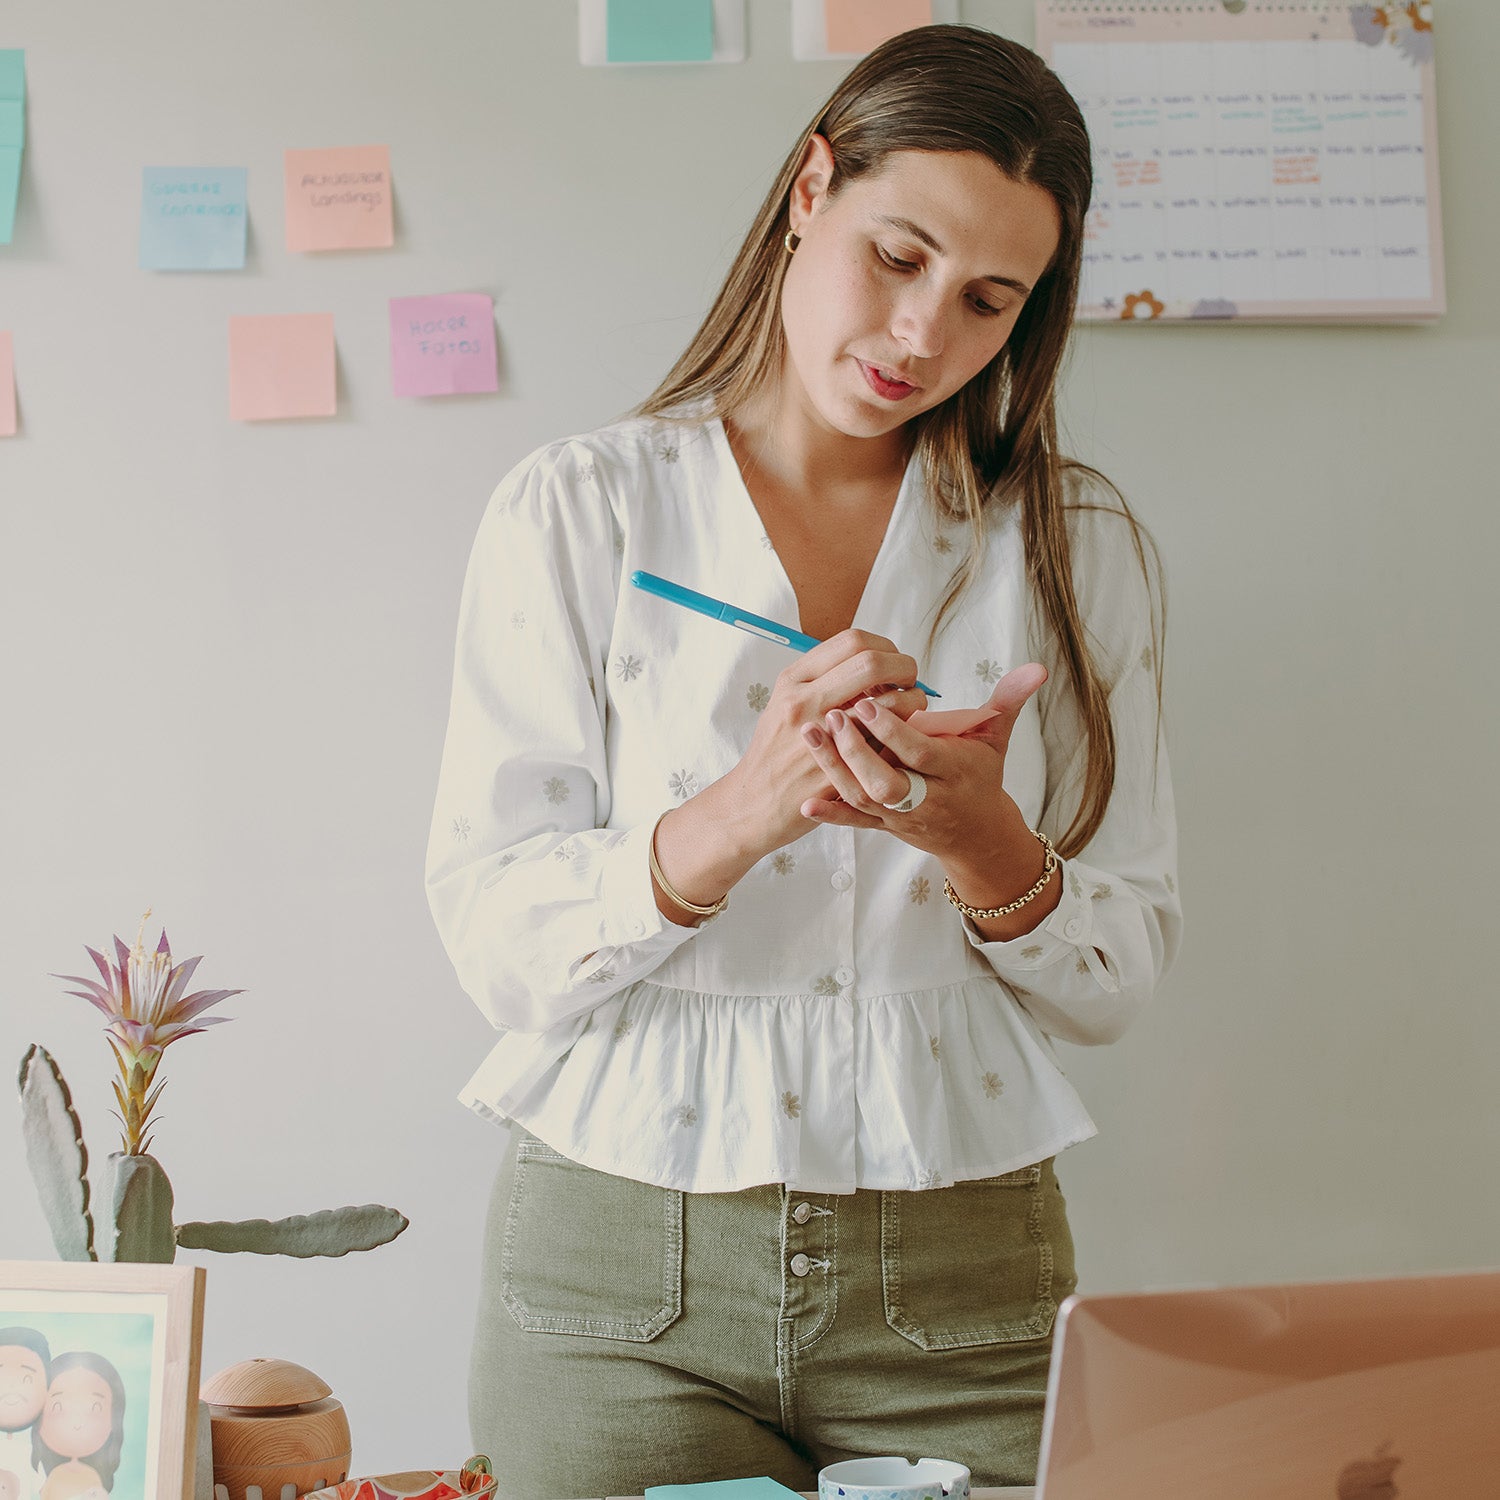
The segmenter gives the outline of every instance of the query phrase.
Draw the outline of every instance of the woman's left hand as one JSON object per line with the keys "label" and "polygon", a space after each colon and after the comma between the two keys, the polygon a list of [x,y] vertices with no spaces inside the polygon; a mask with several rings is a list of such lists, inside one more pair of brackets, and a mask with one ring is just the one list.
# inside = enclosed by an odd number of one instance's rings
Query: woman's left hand
{"label": "woman's left hand", "polygon": [[[929,736],[885,707],[863,699],[848,712],[830,710],[822,732],[812,725],[803,730],[810,749],[838,795],[838,800],[808,799],[799,807],[803,816],[827,824],[884,829],[944,862],[973,860],[1002,845],[1016,812],[1001,784],[1010,735],[1022,708],[1047,678],[1046,668],[1033,662],[1008,672],[997,684],[985,706],[998,710],[997,716],[960,736]],[[881,805],[904,800],[912,786],[906,767],[926,779],[926,797],[909,812],[894,812]],[[868,719],[852,710],[874,709]]]}

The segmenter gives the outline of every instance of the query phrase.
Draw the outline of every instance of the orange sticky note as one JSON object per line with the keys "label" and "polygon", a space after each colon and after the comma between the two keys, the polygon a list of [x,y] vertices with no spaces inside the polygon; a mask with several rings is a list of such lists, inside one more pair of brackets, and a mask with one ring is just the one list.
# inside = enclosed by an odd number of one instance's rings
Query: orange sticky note
{"label": "orange sticky note", "polygon": [[290,251],[317,251],[353,248],[381,248],[393,245],[392,194],[388,146],[359,147],[285,151],[285,203],[287,246]]}
{"label": "orange sticky note", "polygon": [[229,321],[229,368],[230,414],[234,420],[257,420],[334,415],[336,411],[336,373],[333,314],[233,316]]}
{"label": "orange sticky note", "polygon": [[868,53],[891,37],[914,27],[929,24],[932,20],[931,0],[824,0],[828,50],[832,53]]}
{"label": "orange sticky note", "polygon": [[17,430],[17,416],[13,362],[12,333],[0,330],[0,437],[14,436]]}

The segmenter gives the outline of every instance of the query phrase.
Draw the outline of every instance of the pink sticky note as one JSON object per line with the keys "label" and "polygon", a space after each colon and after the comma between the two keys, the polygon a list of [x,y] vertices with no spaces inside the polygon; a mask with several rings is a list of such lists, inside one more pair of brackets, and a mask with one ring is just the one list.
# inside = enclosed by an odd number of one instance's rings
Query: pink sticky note
{"label": "pink sticky note", "polygon": [[388,146],[369,146],[307,150],[285,150],[285,203],[287,246],[291,251],[317,251],[355,248],[390,247],[393,243],[392,194]]}
{"label": "pink sticky note", "polygon": [[0,437],[14,436],[17,430],[17,418],[13,361],[12,333],[0,330]]}
{"label": "pink sticky note", "polygon": [[833,53],[867,53],[891,37],[914,27],[930,24],[932,20],[931,0],[825,0],[825,16],[828,50]]}
{"label": "pink sticky note", "polygon": [[919,710],[912,713],[907,721],[910,726],[928,735],[945,735],[958,736],[999,715],[998,710],[982,707],[973,709],[941,710]]}
{"label": "pink sticky note", "polygon": [[490,296],[478,292],[389,299],[393,391],[398,398],[497,391],[498,387],[493,305]]}
{"label": "pink sticky note", "polygon": [[333,416],[336,412],[336,373],[333,314],[296,314],[292,315],[242,316],[229,318],[229,380],[231,417],[236,420],[258,420],[313,416]]}

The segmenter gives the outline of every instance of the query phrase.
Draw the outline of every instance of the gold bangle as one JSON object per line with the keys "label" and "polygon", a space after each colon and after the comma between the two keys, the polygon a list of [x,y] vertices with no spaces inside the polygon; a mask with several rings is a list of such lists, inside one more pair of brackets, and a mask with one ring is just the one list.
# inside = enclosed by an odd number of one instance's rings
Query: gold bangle
{"label": "gold bangle", "polygon": [[707,906],[694,903],[681,896],[667,880],[658,862],[655,847],[656,829],[668,809],[661,814],[653,825],[648,845],[650,871],[661,889],[676,904],[692,914],[705,917],[713,916],[724,910],[728,903],[728,893],[716,902]]}
{"label": "gold bangle", "polygon": [[979,909],[966,904],[956,893],[949,880],[945,876],[944,891],[946,898],[963,913],[974,920],[994,919],[1014,913],[1034,899],[1042,892],[1060,861],[1048,837],[1037,830],[1030,830],[1043,846],[1046,852],[1043,872],[1039,880],[1021,897],[1006,905],[988,909]]}

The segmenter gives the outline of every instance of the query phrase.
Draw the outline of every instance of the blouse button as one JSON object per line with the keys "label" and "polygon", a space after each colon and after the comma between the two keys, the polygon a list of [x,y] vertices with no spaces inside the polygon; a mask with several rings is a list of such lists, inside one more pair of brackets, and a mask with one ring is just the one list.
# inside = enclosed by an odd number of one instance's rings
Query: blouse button
{"label": "blouse button", "polygon": [[791,1217],[799,1224],[805,1224],[811,1216],[811,1206],[805,1202],[800,1202],[793,1208]]}
{"label": "blouse button", "polygon": [[850,984],[854,978],[854,971],[849,966],[840,966],[835,972],[834,976],[836,980],[841,986]]}
{"label": "blouse button", "polygon": [[795,1276],[802,1277],[808,1273],[811,1263],[806,1254],[798,1253],[791,1258],[790,1268]]}
{"label": "blouse button", "polygon": [[840,891],[846,891],[853,883],[853,877],[846,869],[839,869],[833,873],[830,879],[833,887]]}
{"label": "blouse button", "polygon": [[1064,934],[1067,939],[1072,940],[1076,939],[1082,932],[1082,924],[1081,919],[1074,917],[1068,920],[1064,927]]}
{"label": "blouse button", "polygon": [[631,922],[631,931],[636,936],[642,936],[645,932],[645,922],[638,920]]}

